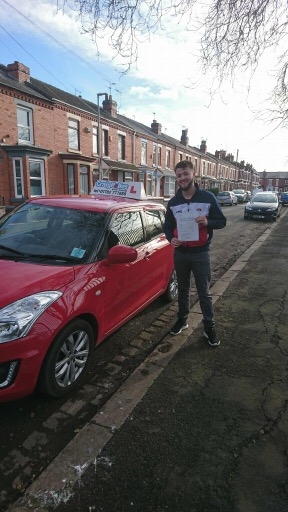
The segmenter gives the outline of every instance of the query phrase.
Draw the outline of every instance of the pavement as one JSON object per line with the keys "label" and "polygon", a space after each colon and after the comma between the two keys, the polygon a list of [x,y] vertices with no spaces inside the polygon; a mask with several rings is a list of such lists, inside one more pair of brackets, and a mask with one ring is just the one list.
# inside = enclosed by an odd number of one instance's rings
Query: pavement
{"label": "pavement", "polygon": [[167,335],[157,348],[124,383],[107,403],[79,433],[31,486],[20,500],[9,508],[9,512],[37,511],[82,512],[288,512],[288,399],[287,388],[288,344],[288,207],[276,223],[268,224],[264,234],[250,247],[212,288],[217,330],[221,343],[220,347],[211,348],[204,339],[199,303],[192,307],[189,317],[189,329],[174,338],[168,332],[176,318],[177,306],[172,306],[159,320],[167,323]]}

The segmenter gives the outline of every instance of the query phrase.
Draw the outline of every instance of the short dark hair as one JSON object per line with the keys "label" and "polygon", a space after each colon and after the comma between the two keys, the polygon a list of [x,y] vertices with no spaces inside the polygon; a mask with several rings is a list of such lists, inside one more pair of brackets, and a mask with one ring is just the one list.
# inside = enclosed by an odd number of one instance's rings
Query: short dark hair
{"label": "short dark hair", "polygon": [[183,161],[179,161],[176,165],[174,171],[175,173],[179,168],[184,169],[188,168],[193,171],[194,171],[194,166],[192,162],[188,160],[181,160]]}

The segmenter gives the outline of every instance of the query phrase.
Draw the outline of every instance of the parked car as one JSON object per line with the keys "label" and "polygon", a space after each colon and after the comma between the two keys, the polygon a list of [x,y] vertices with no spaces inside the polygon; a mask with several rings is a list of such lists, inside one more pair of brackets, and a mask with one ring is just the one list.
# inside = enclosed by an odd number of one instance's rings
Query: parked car
{"label": "parked car", "polygon": [[256,219],[271,220],[275,221],[280,216],[281,208],[282,206],[277,194],[272,192],[257,192],[252,198],[245,206],[244,215],[244,219]]}
{"label": "parked car", "polygon": [[218,201],[221,206],[228,205],[232,206],[238,204],[238,200],[234,193],[230,191],[222,191],[218,193],[217,198]]}
{"label": "parked car", "polygon": [[280,199],[282,206],[284,206],[288,204],[288,192],[285,191],[280,194]]}
{"label": "parked car", "polygon": [[105,196],[69,197],[40,197],[29,200],[0,221],[0,267],[1,279],[0,314],[0,402],[11,400],[30,394],[37,388],[42,392],[53,397],[62,397],[83,383],[90,361],[93,348],[119,327],[162,294],[170,301],[177,299],[177,282],[173,264],[173,250],[162,231],[166,207],[147,201]]}
{"label": "parked car", "polygon": [[245,190],[243,189],[234,189],[232,192],[235,194],[238,200],[238,203],[245,203],[247,200],[247,194]]}

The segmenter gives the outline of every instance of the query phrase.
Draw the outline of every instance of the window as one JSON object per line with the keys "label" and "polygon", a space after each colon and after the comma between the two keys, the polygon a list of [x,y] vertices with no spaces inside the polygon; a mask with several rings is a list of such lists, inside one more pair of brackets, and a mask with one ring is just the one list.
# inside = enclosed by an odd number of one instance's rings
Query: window
{"label": "window", "polygon": [[94,154],[98,154],[98,128],[97,126],[93,126],[92,133],[92,142],[93,148],[92,150]]}
{"label": "window", "polygon": [[160,214],[164,213],[157,210],[150,210],[145,212],[146,218],[146,236],[147,240],[149,240],[163,233],[163,216]]}
{"label": "window", "polygon": [[102,153],[104,156],[108,156],[109,155],[108,138],[108,130],[106,129],[102,129]]}
{"label": "window", "polygon": [[109,182],[109,169],[102,169],[102,177],[99,178],[103,180],[108,180]]}
{"label": "window", "polygon": [[165,176],[164,187],[164,195],[167,196],[171,196],[175,194],[175,178],[173,178],[169,176]]}
{"label": "window", "polygon": [[84,165],[80,165],[80,194],[87,194],[89,193],[88,188],[88,167]]}
{"label": "window", "polygon": [[153,177],[152,173],[147,173],[146,176],[146,193],[148,196],[152,196],[152,187]]}
{"label": "window", "polygon": [[129,181],[133,181],[133,173],[129,171],[125,171],[124,174],[124,180],[125,182]]}
{"label": "window", "polygon": [[157,163],[160,168],[161,166],[161,146],[158,145],[158,158]]}
{"label": "window", "polygon": [[133,247],[141,244],[145,241],[142,221],[141,217],[140,212],[124,212],[116,214],[112,222],[111,227],[113,234],[117,236],[120,244],[128,245]]}
{"label": "window", "polygon": [[157,144],[153,144],[153,162],[152,160],[153,166],[155,166],[157,165]]}
{"label": "window", "polygon": [[68,189],[68,194],[74,194],[75,192],[74,172],[74,165],[72,164],[67,164],[67,171]]}
{"label": "window", "polygon": [[125,160],[125,135],[119,134],[118,135],[118,160]]}
{"label": "window", "polygon": [[147,142],[143,140],[141,142],[141,165],[147,165]]}
{"label": "window", "polygon": [[195,157],[194,166],[194,170],[197,175],[197,169],[198,161]]}
{"label": "window", "polygon": [[79,145],[79,121],[75,119],[69,118],[68,121],[68,141],[69,149],[79,150],[80,146]]}
{"label": "window", "polygon": [[165,164],[166,168],[170,168],[170,160],[171,154],[170,149],[166,148],[166,155]]}
{"label": "window", "polygon": [[34,160],[30,159],[29,162],[30,185],[30,190],[31,196],[41,196],[45,195],[45,189],[44,170],[44,166],[43,161]]}
{"label": "window", "polygon": [[14,187],[14,191],[15,197],[23,197],[24,195],[23,173],[22,160],[20,159],[13,159],[13,169]]}
{"label": "window", "polygon": [[183,159],[183,154],[179,152],[179,161],[182,161]]}
{"label": "window", "polygon": [[18,139],[19,143],[27,143],[34,144],[33,129],[33,123],[32,110],[18,105],[17,110],[17,117],[18,135]]}

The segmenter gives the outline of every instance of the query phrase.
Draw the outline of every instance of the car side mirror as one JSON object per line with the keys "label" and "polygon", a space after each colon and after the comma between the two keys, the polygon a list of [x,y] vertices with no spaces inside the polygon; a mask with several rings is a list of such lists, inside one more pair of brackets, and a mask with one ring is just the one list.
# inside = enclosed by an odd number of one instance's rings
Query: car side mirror
{"label": "car side mirror", "polygon": [[108,256],[107,258],[109,263],[112,264],[126,263],[130,263],[136,260],[138,255],[137,250],[132,247],[126,245],[122,245],[120,244],[111,248],[108,252]]}

